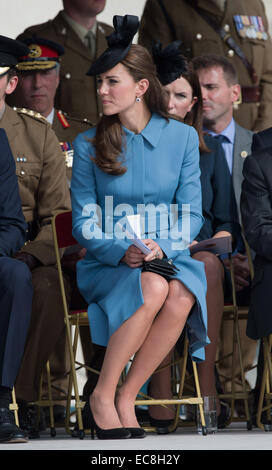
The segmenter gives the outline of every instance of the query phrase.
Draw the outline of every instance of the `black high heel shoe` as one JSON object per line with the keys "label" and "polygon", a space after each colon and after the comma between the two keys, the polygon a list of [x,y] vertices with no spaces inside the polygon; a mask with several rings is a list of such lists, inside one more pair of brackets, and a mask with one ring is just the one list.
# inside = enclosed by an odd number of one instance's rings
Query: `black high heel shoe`
{"label": "black high heel shoe", "polygon": [[[156,429],[157,434],[167,434],[171,432],[169,429],[169,426],[173,423],[174,419],[158,419],[151,417],[148,411],[149,418],[149,422],[150,426],[155,427]],[[148,390],[148,395],[152,395],[151,391],[150,382],[148,384],[147,392]],[[175,430],[176,429],[172,430],[175,431]]]}
{"label": "black high heel shoe", "polygon": [[224,402],[221,402],[221,409],[220,413],[217,417],[217,425],[218,429],[223,429],[225,428],[230,416],[230,408],[228,404]]}
{"label": "black high heel shoe", "polygon": [[131,437],[132,435],[127,428],[122,428],[102,429],[97,425],[94,419],[92,411],[90,406],[90,422],[91,438],[94,439],[94,431],[96,431],[96,436],[97,434],[98,439],[126,439]]}
{"label": "black high heel shoe", "polygon": [[129,427],[125,429],[130,432],[131,436],[131,438],[142,438],[146,436],[146,434],[143,428],[139,427]]}
{"label": "black high heel shoe", "polygon": [[158,419],[154,418],[149,415],[149,422],[151,426],[156,428],[157,435],[158,434],[166,434],[170,433],[169,426],[173,423],[173,419]]}

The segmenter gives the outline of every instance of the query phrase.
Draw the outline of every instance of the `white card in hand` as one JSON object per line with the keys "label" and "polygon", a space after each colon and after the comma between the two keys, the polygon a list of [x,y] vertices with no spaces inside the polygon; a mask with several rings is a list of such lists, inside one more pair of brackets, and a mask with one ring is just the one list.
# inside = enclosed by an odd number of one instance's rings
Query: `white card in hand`
{"label": "white card in hand", "polygon": [[126,217],[129,223],[129,227],[131,232],[138,238],[140,239],[141,237],[141,233],[140,218],[140,214],[137,214],[133,215],[129,215]]}
{"label": "white card in hand", "polygon": [[132,243],[140,249],[144,254],[148,254],[151,253],[151,249],[147,247],[143,241],[142,243],[141,236],[140,215],[141,214],[137,214],[135,215],[131,215],[127,216],[127,230],[123,225],[122,229],[125,233],[126,231],[126,235],[130,240],[131,238]]}

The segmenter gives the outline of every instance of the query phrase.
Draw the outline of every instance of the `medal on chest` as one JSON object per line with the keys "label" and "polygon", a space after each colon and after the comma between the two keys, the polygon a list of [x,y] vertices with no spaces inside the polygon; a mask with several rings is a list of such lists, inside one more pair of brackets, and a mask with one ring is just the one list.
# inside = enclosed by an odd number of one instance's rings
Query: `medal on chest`
{"label": "medal on chest", "polygon": [[74,150],[72,144],[69,142],[60,142],[60,146],[64,157],[65,159],[65,163],[68,168],[71,168],[73,164],[73,162]]}
{"label": "medal on chest", "polygon": [[234,20],[235,26],[239,36],[243,38],[264,40],[268,40],[268,36],[265,30],[262,17],[261,16],[247,15],[234,15]]}

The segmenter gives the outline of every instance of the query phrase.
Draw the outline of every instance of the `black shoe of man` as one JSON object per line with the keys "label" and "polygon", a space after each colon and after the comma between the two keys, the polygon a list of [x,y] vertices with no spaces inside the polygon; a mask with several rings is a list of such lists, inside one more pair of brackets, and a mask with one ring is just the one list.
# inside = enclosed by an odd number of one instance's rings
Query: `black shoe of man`
{"label": "black shoe of man", "polygon": [[40,438],[39,430],[45,430],[46,428],[44,424],[44,416],[42,410],[38,410],[38,406],[30,406],[27,402],[23,400],[17,399],[18,407],[19,407],[18,412],[19,419],[20,425],[22,430],[25,431],[29,439],[35,439]]}
{"label": "black shoe of man", "polygon": [[28,442],[28,437],[26,433],[15,424],[14,414],[9,409],[5,408],[0,408],[0,442],[19,443],[24,443]]}

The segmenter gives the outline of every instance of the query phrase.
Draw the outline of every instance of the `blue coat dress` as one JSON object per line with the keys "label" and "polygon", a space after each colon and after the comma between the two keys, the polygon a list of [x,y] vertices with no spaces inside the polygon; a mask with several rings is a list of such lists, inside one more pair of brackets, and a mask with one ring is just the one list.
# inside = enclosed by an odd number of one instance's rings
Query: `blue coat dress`
{"label": "blue coat dress", "polygon": [[[132,241],[122,237],[118,222],[122,224],[126,215],[141,213],[143,222],[142,238],[154,238],[161,248],[180,270],[176,276],[195,296],[196,302],[190,313],[187,323],[187,329],[191,356],[197,361],[205,359],[204,346],[210,342],[207,336],[206,283],[204,264],[191,258],[188,249],[181,242],[181,229],[189,226],[188,243],[198,235],[203,222],[199,162],[198,139],[196,131],[191,127],[172,119],[168,121],[154,113],[147,125],[139,135],[123,127],[124,135],[124,148],[122,161],[127,170],[124,174],[119,176],[106,174],[92,161],[91,157],[95,158],[95,151],[91,141],[96,131],[95,127],[78,135],[74,142],[74,158],[71,187],[73,222],[73,235],[87,251],[86,258],[77,263],[77,280],[79,289],[89,305],[88,310],[92,340],[96,344],[107,345],[110,337],[143,303],[141,284],[141,268],[132,268],[120,261]],[[173,204],[179,210],[170,212]],[[157,209],[151,212],[152,205]]]}

